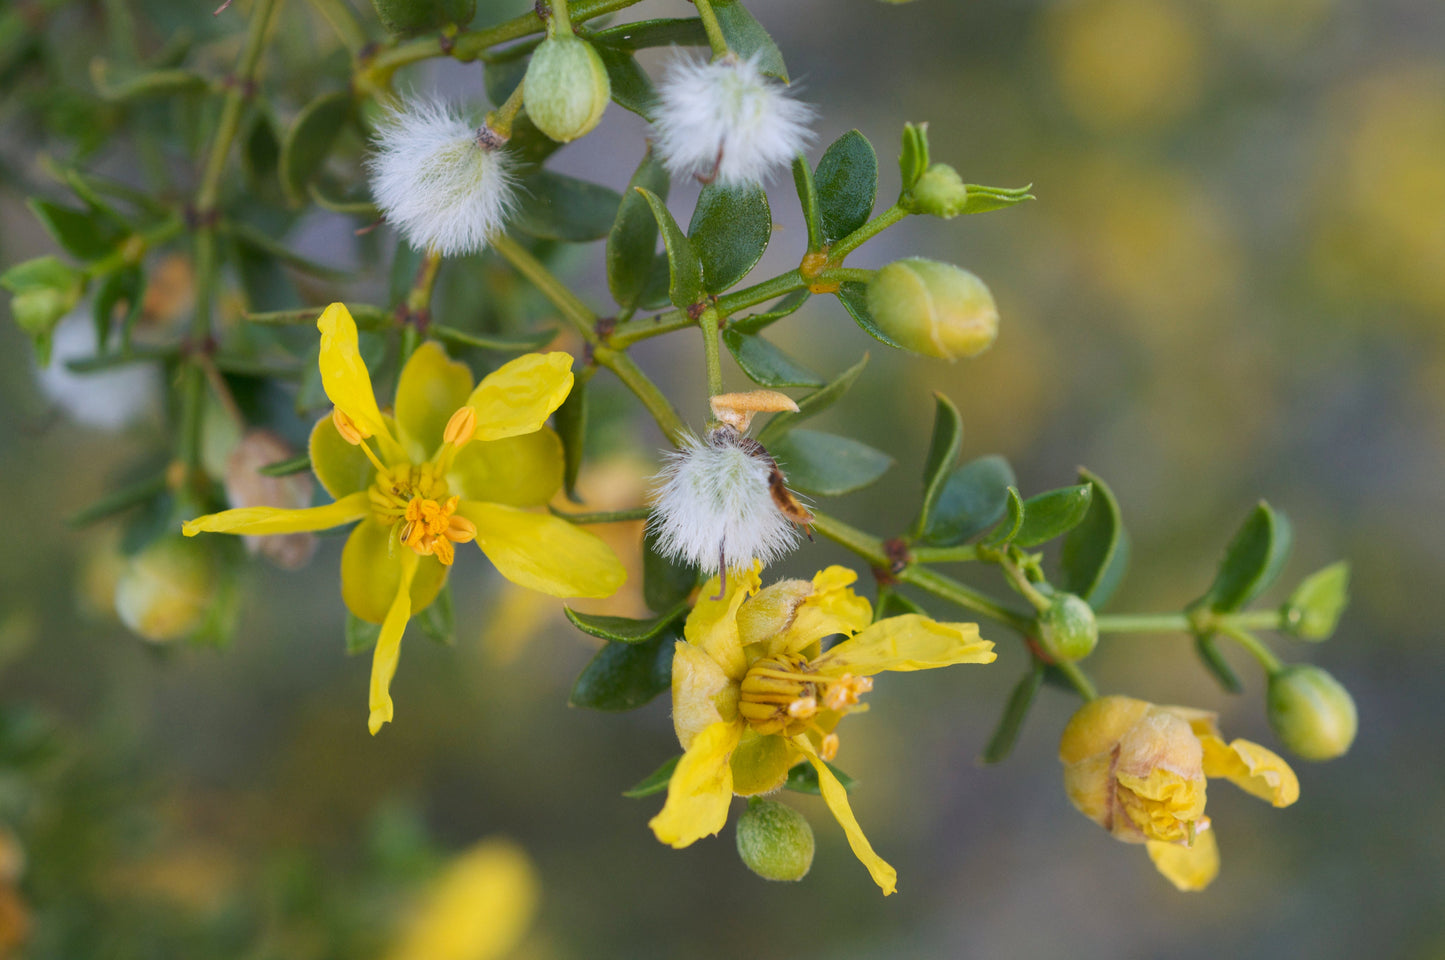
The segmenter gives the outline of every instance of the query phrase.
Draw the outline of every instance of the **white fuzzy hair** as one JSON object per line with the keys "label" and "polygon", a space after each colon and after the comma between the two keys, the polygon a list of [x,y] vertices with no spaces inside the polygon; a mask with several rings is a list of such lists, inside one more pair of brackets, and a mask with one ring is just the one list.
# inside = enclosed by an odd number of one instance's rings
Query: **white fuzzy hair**
{"label": "white fuzzy hair", "polygon": [[70,360],[94,356],[98,348],[95,326],[87,308],[71,313],[54,329],[50,365],[37,371],[39,385],[47,397],[78,423],[105,432],[114,433],[131,424],[157,415],[161,410],[162,378],[156,366],[151,364],[131,364],[83,374],[71,371],[65,364]]}
{"label": "white fuzzy hair", "polygon": [[659,85],[654,125],[658,149],[669,172],[678,178],[692,175],[715,176],[715,182],[729,186],[763,182],[775,169],[789,165],[796,154],[808,145],[813,135],[808,126],[815,114],[812,107],[793,98],[785,85],[762,74],[755,56],[745,61],[731,55],[711,63],[679,52],[667,68]]}
{"label": "white fuzzy hair", "polygon": [[373,196],[387,221],[398,228],[411,246],[419,250],[434,250],[444,256],[458,256],[482,250],[489,238],[500,230],[513,204],[513,179],[505,150],[480,144],[477,127],[468,121],[458,108],[438,100],[415,97],[388,111],[375,127],[374,152],[367,162]]}
{"label": "white fuzzy hair", "polygon": [[658,483],[649,524],[656,535],[658,551],[674,560],[689,562],[709,574],[718,573],[723,557],[729,569],[745,568],[756,558],[766,565],[784,556],[798,543],[798,531],[774,503],[769,488],[770,466],[742,446],[738,433],[726,428],[713,431],[705,440],[687,434],[655,479]]}

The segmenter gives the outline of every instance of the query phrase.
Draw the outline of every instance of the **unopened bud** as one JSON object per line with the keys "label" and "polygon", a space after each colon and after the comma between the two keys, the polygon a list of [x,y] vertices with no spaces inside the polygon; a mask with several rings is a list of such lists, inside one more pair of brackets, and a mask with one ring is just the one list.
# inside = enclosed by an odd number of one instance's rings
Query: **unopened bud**
{"label": "unopened bud", "polygon": [[968,198],[968,190],[961,177],[953,167],[945,164],[934,164],[926,171],[913,188],[911,208],[915,213],[950,219],[962,213]]}
{"label": "unopened bud", "polygon": [[177,536],[161,539],[130,558],[116,587],[115,606],[120,619],[135,633],[148,640],[159,643],[175,640],[193,633],[202,625],[215,598],[218,584],[215,563],[207,548],[198,541]]}
{"label": "unopened bud", "polygon": [[532,55],[524,80],[523,101],[526,112],[538,129],[555,141],[569,142],[590,132],[598,123],[611,97],[610,81],[601,57],[590,44],[573,35],[560,35],[544,40]]}
{"label": "unopened bud", "polygon": [[739,856],[748,868],[764,879],[779,881],[797,881],[806,876],[811,866],[815,848],[814,834],[808,822],[801,813],[786,805],[772,800],[751,798],[747,809],[737,822],[737,845]]}
{"label": "unopened bud", "polygon": [[[310,505],[313,487],[311,476],[305,472],[277,477],[263,475],[258,471],[264,466],[295,457],[295,452],[278,436],[268,430],[248,430],[227,460],[224,482],[229,503],[236,508],[265,506],[299,510]],[[301,532],[279,535],[243,537],[247,550],[260,554],[283,569],[296,569],[304,565],[315,551],[317,540],[313,533]]]}
{"label": "unopened bud", "polygon": [[1097,625],[1093,609],[1085,600],[1073,594],[1063,593],[1055,596],[1051,606],[1038,616],[1039,643],[1051,657],[1068,661],[1077,661],[1087,657],[1095,648],[1098,638]]}
{"label": "unopened bud", "polygon": [[976,355],[989,347],[997,337],[999,318],[994,299],[982,280],[972,273],[956,266],[922,258],[909,258],[892,263],[878,271],[868,285],[867,296],[869,311],[881,331],[904,348],[926,355],[952,360]]}
{"label": "unopened bud", "polygon": [[1268,719],[1276,734],[1287,748],[1304,759],[1319,761],[1333,759],[1347,752],[1356,735],[1358,719],[1355,704],[1349,692],[1325,670],[1308,664],[1285,667],[1270,677],[1267,698]]}

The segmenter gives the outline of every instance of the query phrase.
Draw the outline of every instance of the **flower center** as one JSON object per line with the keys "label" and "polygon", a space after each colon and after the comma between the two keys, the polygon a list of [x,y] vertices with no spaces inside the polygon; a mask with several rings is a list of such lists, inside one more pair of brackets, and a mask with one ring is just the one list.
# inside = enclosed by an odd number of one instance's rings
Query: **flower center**
{"label": "flower center", "polygon": [[859,703],[860,695],[872,689],[872,678],[846,674],[831,676],[820,673],[802,656],[786,654],[757,661],[748,671],[740,686],[739,714],[761,735],[778,734],[791,737],[814,729],[822,736],[822,754],[827,760],[837,753],[837,735],[819,725],[825,711],[840,715]]}
{"label": "flower center", "polygon": [[422,556],[436,556],[443,564],[450,565],[454,559],[454,543],[466,543],[476,538],[476,528],[472,522],[455,514],[460,498],[448,495],[447,485],[432,463],[418,465],[402,464],[380,472],[369,492],[373,514],[379,522],[393,527],[400,543]]}
{"label": "flower center", "polygon": [[1194,781],[1156,767],[1144,778],[1118,773],[1117,799],[1124,812],[1137,828],[1150,839],[1168,842],[1186,842],[1192,839],[1196,820],[1202,815],[1204,806],[1204,780]]}

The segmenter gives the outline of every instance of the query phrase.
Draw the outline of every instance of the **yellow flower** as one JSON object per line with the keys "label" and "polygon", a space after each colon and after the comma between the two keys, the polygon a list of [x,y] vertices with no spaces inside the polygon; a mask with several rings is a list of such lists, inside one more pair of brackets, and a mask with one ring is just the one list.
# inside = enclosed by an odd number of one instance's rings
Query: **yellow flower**
{"label": "yellow flower", "polygon": [[411,918],[402,937],[389,955],[389,960],[495,960],[512,952],[531,925],[539,897],[539,883],[532,862],[521,848],[508,840],[494,839],[481,841],[450,864]]}
{"label": "yellow flower", "polygon": [[563,464],[560,440],[543,424],[572,389],[571,357],[565,353],[527,354],[511,361],[473,387],[470,371],[433,342],[421,344],[400,374],[393,415],[380,410],[358,348],[356,324],[343,304],[333,303],[321,314],[319,363],[324,389],[336,408],[314,426],[310,440],[311,469],[336,502],[300,510],[260,507],[233,509],[186,522],[183,533],[285,534],[323,529],[359,521],[342,551],[341,594],[349,610],[362,620],[383,625],[373,657],[369,726],[373,735],[394,716],[389,691],[406,622],[433,601],[445,583],[457,543],[475,541],[504,578],[555,597],[602,597],[617,591],[627,576],[615,555],[599,538],[554,516],[522,509],[546,504],[561,485]]}
{"label": "yellow flower", "polygon": [[1239,738],[1226,744],[1217,728],[1217,714],[1189,708],[1158,706],[1133,698],[1110,696],[1086,703],[1067,724],[1060,743],[1066,790],[1075,807],[1123,842],[1144,843],[1156,868],[1180,890],[1201,890],[1209,884],[1218,873],[1219,853],[1209,819],[1205,814],[1206,778],[1226,778],[1245,791],[1280,808],[1294,803],[1299,793],[1297,777],[1282,758],[1262,746]]}
{"label": "yellow flower", "polygon": [[[837,724],[872,687],[872,675],[885,671],[912,671],[965,663],[993,662],[992,642],[980,640],[976,624],[940,623],[912,614],[872,623],[871,605],[850,588],[857,574],[840,566],[827,567],[810,581],[784,580],[760,590],[759,563],[747,572],[733,571],[719,600],[718,577],[704,586],[675,651],[672,683],[674,724],[684,752],[670,780],[666,804],[650,824],[658,840],[680,849],[723,828],[732,797],[767,793],[782,786],[792,766],[806,759],[815,768],[824,801],[843,828],[852,849],[887,896],[896,890],[896,871],[873,851],[852,813],[845,789],[826,764],[838,751]],[[838,633],[849,637],[822,654],[821,640]]]}

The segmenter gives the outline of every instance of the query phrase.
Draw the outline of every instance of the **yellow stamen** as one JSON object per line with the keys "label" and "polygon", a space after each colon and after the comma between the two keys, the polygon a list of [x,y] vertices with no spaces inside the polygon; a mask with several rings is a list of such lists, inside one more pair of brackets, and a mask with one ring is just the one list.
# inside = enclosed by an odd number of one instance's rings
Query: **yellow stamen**
{"label": "yellow stamen", "polygon": [[829,733],[822,739],[819,754],[824,761],[832,761],[837,755],[840,743],[839,736],[835,733]]}
{"label": "yellow stamen", "polygon": [[460,408],[451,416],[444,431],[443,438],[444,442],[458,448],[465,446],[472,438],[475,433],[477,418],[475,409],[468,405]]}
{"label": "yellow stamen", "polygon": [[402,518],[404,522],[400,535],[400,542],[422,556],[435,556],[445,565],[452,565],[455,554],[453,543],[470,541],[476,537],[476,526],[464,518],[454,516],[460,500],[459,496],[451,496],[443,502],[421,496],[413,496],[406,504]]}
{"label": "yellow stamen", "polygon": [[859,696],[872,688],[871,679],[850,674],[834,677],[818,673],[806,659],[797,655],[782,655],[757,661],[748,671],[740,685],[739,713],[757,733],[793,736],[815,727],[821,706],[835,713],[843,713],[859,703]]}
{"label": "yellow stamen", "polygon": [[334,407],[332,416],[333,422],[339,434],[351,445],[361,445],[363,440],[371,436],[371,432],[358,425],[345,413],[340,408]]}

